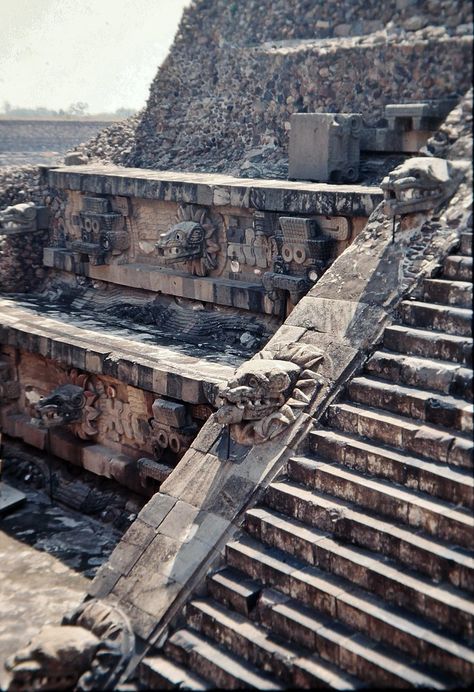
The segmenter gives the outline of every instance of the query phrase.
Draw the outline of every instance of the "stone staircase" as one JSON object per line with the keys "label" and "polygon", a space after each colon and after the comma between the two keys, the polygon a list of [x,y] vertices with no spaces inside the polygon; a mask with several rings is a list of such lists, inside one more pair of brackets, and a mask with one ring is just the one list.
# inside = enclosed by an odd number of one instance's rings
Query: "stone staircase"
{"label": "stone staircase", "polygon": [[290,459],[287,477],[271,483],[260,506],[247,511],[241,536],[226,545],[225,567],[207,578],[207,596],[194,599],[186,607],[184,625],[169,637],[161,651],[152,653],[141,662],[140,679],[145,688],[243,688],[330,687],[348,689],[372,686],[451,688],[474,681],[474,559],[472,451],[472,282],[472,234],[462,236],[459,251],[446,259],[440,277],[425,280],[416,295],[400,304],[400,323],[386,328],[382,347],[367,360],[363,373],[348,383],[345,400],[333,404],[326,413],[325,426],[311,432],[309,454]]}

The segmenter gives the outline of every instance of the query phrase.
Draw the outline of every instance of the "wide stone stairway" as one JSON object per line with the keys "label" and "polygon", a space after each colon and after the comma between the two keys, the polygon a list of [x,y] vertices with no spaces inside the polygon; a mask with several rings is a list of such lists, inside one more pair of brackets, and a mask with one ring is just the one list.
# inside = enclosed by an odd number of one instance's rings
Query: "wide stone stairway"
{"label": "wide stone stairway", "polygon": [[259,507],[247,511],[242,534],[226,546],[225,566],[207,579],[207,596],[193,599],[185,608],[186,625],[174,632],[158,655],[150,655],[141,662],[140,679],[148,687],[205,689],[210,687],[271,689],[326,686],[342,689],[376,686],[448,688],[467,684],[474,679],[474,601],[472,437],[472,255],[472,234],[463,233],[457,253],[446,258],[438,278],[426,279],[414,295],[400,304],[400,322],[385,329],[382,346],[367,360],[363,373],[350,380],[343,400],[329,406],[324,423],[311,433],[308,454],[290,459],[287,477],[270,484]]}

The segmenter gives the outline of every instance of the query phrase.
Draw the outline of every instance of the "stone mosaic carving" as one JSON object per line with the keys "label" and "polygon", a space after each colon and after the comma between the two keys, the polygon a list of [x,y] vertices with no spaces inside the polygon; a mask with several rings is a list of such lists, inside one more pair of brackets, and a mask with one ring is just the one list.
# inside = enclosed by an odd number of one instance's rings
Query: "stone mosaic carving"
{"label": "stone mosaic carving", "polygon": [[98,433],[96,421],[102,412],[98,401],[106,395],[105,391],[96,388],[97,380],[84,373],[79,373],[74,369],[66,373],[60,373],[60,378],[68,380],[57,387],[46,397],[42,397],[36,404],[35,408],[36,418],[41,426],[48,428],[69,425],[73,433],[82,439],[89,439]]}
{"label": "stone mosaic carving", "polygon": [[205,276],[213,269],[217,268],[217,257],[220,251],[220,245],[217,240],[217,228],[210,218],[207,209],[190,205],[183,205],[178,207],[177,218],[177,223],[166,232],[161,234],[156,246],[158,254],[165,264],[171,266],[184,264],[191,274],[199,276]]}
{"label": "stone mosaic carving", "polygon": [[278,249],[278,253],[274,259],[273,271],[265,273],[262,278],[263,285],[268,296],[273,301],[284,300],[286,292],[289,296],[291,301],[294,305],[305,295],[311,286],[321,275],[324,268],[335,255],[335,243],[333,237],[321,232],[316,220],[308,218],[294,217],[280,217],[280,230],[275,237]]}
{"label": "stone mosaic carving", "polygon": [[179,457],[180,457],[187,451],[197,432],[197,426],[192,420],[184,405],[180,403],[160,398],[155,400],[152,407],[154,417],[150,420],[152,444],[156,457],[160,458],[165,449],[168,449]]}
{"label": "stone mosaic carving", "polygon": [[279,344],[269,349],[261,351],[256,358],[245,363],[237,369],[233,378],[218,393],[217,402],[219,406],[216,416],[218,422],[230,426],[231,437],[240,444],[250,445],[263,443],[276,437],[298,418],[303,409],[307,406],[321,382],[316,372],[324,357],[320,350],[308,345],[300,344]]}
{"label": "stone mosaic carving", "polygon": [[88,255],[90,263],[96,265],[106,264],[111,256],[118,256],[130,247],[130,236],[124,224],[124,214],[110,210],[110,201],[106,198],[83,197],[83,208],[79,214],[79,219],[81,235],[81,240],[75,240],[72,244],[73,249],[84,254]]}
{"label": "stone mosaic carving", "polygon": [[5,667],[12,674],[8,689],[11,692],[31,690],[109,690],[114,689],[134,650],[135,639],[130,623],[124,613],[116,607],[94,599],[84,603],[70,616],[66,616],[60,626],[45,626],[29,643],[26,647],[7,659]]}
{"label": "stone mosaic carving", "polygon": [[79,386],[71,384],[66,384],[58,387],[48,396],[41,399],[37,405],[37,410],[43,427],[54,427],[75,422],[81,419],[86,400],[84,389]]}
{"label": "stone mosaic carving", "polygon": [[122,400],[118,395],[116,387],[106,383],[96,376],[72,370],[67,373],[60,372],[58,377],[69,381],[58,386],[46,397],[42,397],[35,405],[36,419],[42,427],[50,428],[67,425],[73,434],[82,439],[86,440],[98,435],[118,443],[124,442],[135,447],[141,447],[145,445],[150,436],[150,425],[144,413],[147,409],[142,391],[131,387],[126,387],[126,396],[128,400]]}
{"label": "stone mosaic carving", "polygon": [[13,231],[33,231],[37,229],[36,216],[37,218],[37,208],[33,202],[28,202],[10,206],[1,211],[0,212],[0,230]]}
{"label": "stone mosaic carving", "polygon": [[[272,239],[268,237],[262,232],[251,228],[246,228],[238,236],[236,232],[242,229],[235,229],[231,237],[236,237],[237,242],[233,241],[228,243],[227,252],[227,256],[233,263],[237,262],[252,267],[256,267],[265,269],[269,267],[271,260],[273,249]],[[235,268],[238,272],[239,267]],[[231,265],[231,269],[235,265]]]}
{"label": "stone mosaic carving", "polygon": [[390,216],[412,213],[434,209],[447,199],[454,191],[460,179],[462,172],[459,166],[449,161],[434,157],[414,157],[407,160],[398,166],[383,179],[381,185],[384,192],[385,206],[385,213]]}

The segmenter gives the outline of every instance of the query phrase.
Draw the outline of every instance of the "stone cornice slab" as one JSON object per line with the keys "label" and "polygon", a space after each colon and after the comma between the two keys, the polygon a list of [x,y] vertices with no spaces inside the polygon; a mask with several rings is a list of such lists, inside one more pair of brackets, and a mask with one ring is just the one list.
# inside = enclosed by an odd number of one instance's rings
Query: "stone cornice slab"
{"label": "stone cornice slab", "polygon": [[90,194],[104,194],[197,204],[218,207],[228,206],[270,211],[281,211],[286,213],[361,216],[368,217],[383,198],[382,190],[377,186],[355,185],[336,185],[298,181],[235,178],[227,175],[126,168],[113,166],[86,166],[55,167],[45,172],[49,186],[79,191]]}

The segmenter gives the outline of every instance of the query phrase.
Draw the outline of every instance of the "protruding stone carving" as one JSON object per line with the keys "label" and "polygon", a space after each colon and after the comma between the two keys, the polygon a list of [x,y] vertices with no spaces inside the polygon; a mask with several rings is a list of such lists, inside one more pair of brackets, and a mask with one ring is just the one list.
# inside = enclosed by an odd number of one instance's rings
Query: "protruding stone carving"
{"label": "protruding stone carving", "polygon": [[122,213],[111,211],[108,198],[83,197],[83,208],[79,215],[81,234],[81,240],[73,241],[72,245],[73,249],[89,256],[89,260],[92,264],[99,265],[107,263],[109,257],[119,255],[130,247],[130,239],[128,231],[124,228],[124,217]]}
{"label": "protruding stone carving", "polygon": [[278,248],[278,254],[274,259],[273,271],[264,273],[262,280],[266,293],[272,301],[285,300],[285,292],[289,295],[292,304],[295,305],[307,292],[311,286],[321,275],[324,268],[335,253],[335,241],[321,232],[316,220],[302,217],[280,217],[280,224],[281,230],[275,237]]}
{"label": "protruding stone carving", "polygon": [[216,414],[217,421],[222,424],[229,425],[231,437],[238,443],[248,445],[259,444],[275,438],[297,419],[320,385],[320,378],[315,372],[325,357],[320,350],[306,344],[277,344],[270,350],[262,350],[256,358],[244,363],[235,373],[234,377],[219,392],[217,401],[220,406]]}
{"label": "protruding stone carving", "polygon": [[210,218],[207,209],[190,205],[183,205],[178,208],[177,223],[165,233],[161,234],[156,246],[160,258],[162,258],[165,265],[185,264],[190,272],[195,275],[204,276],[217,267],[217,256],[220,251],[220,246],[217,240],[217,228]]}
{"label": "protruding stone carving", "polygon": [[97,434],[96,422],[102,411],[102,406],[99,400],[107,396],[103,387],[98,391],[94,379],[84,373],[79,373],[74,369],[63,376],[67,381],[56,388],[49,396],[40,398],[35,407],[36,418],[41,426],[49,428],[64,425],[70,425],[73,433],[82,439],[89,439]]}
{"label": "protruding stone carving", "polygon": [[43,427],[56,427],[60,425],[73,423],[81,419],[86,400],[84,390],[82,387],[71,384],[65,384],[58,387],[48,396],[40,399],[37,405],[37,410]]}
{"label": "protruding stone carving", "polygon": [[10,206],[1,211],[0,212],[0,230],[11,231],[33,231],[37,230],[37,224],[36,220],[37,214],[37,208],[33,202],[28,202]]}
{"label": "protruding stone carving", "polygon": [[384,192],[385,204],[385,213],[390,216],[412,213],[434,209],[452,195],[460,179],[462,172],[461,168],[452,162],[437,157],[415,157],[407,160],[398,166],[383,179],[381,186]]}
{"label": "protruding stone carving", "polygon": [[31,690],[61,690],[74,689],[81,675],[89,668],[98,649],[100,641],[94,634],[81,627],[44,626],[25,648],[20,650],[6,661],[5,668],[13,675],[8,688],[9,692],[17,692]]}
{"label": "protruding stone carving", "polygon": [[156,399],[152,406],[154,417],[150,422],[152,433],[152,444],[156,455],[159,459],[166,448],[168,449],[179,457],[180,457],[186,452],[195,436],[197,431],[197,427],[186,410],[186,407],[180,403],[163,399]]}
{"label": "protruding stone carving", "polygon": [[135,639],[130,623],[124,613],[116,607],[97,600],[91,600],[84,603],[70,616],[66,616],[61,626],[45,626],[30,642],[26,647],[12,656],[6,661],[5,666],[12,676],[8,688],[9,692],[32,690],[110,690],[115,688],[134,650]]}

